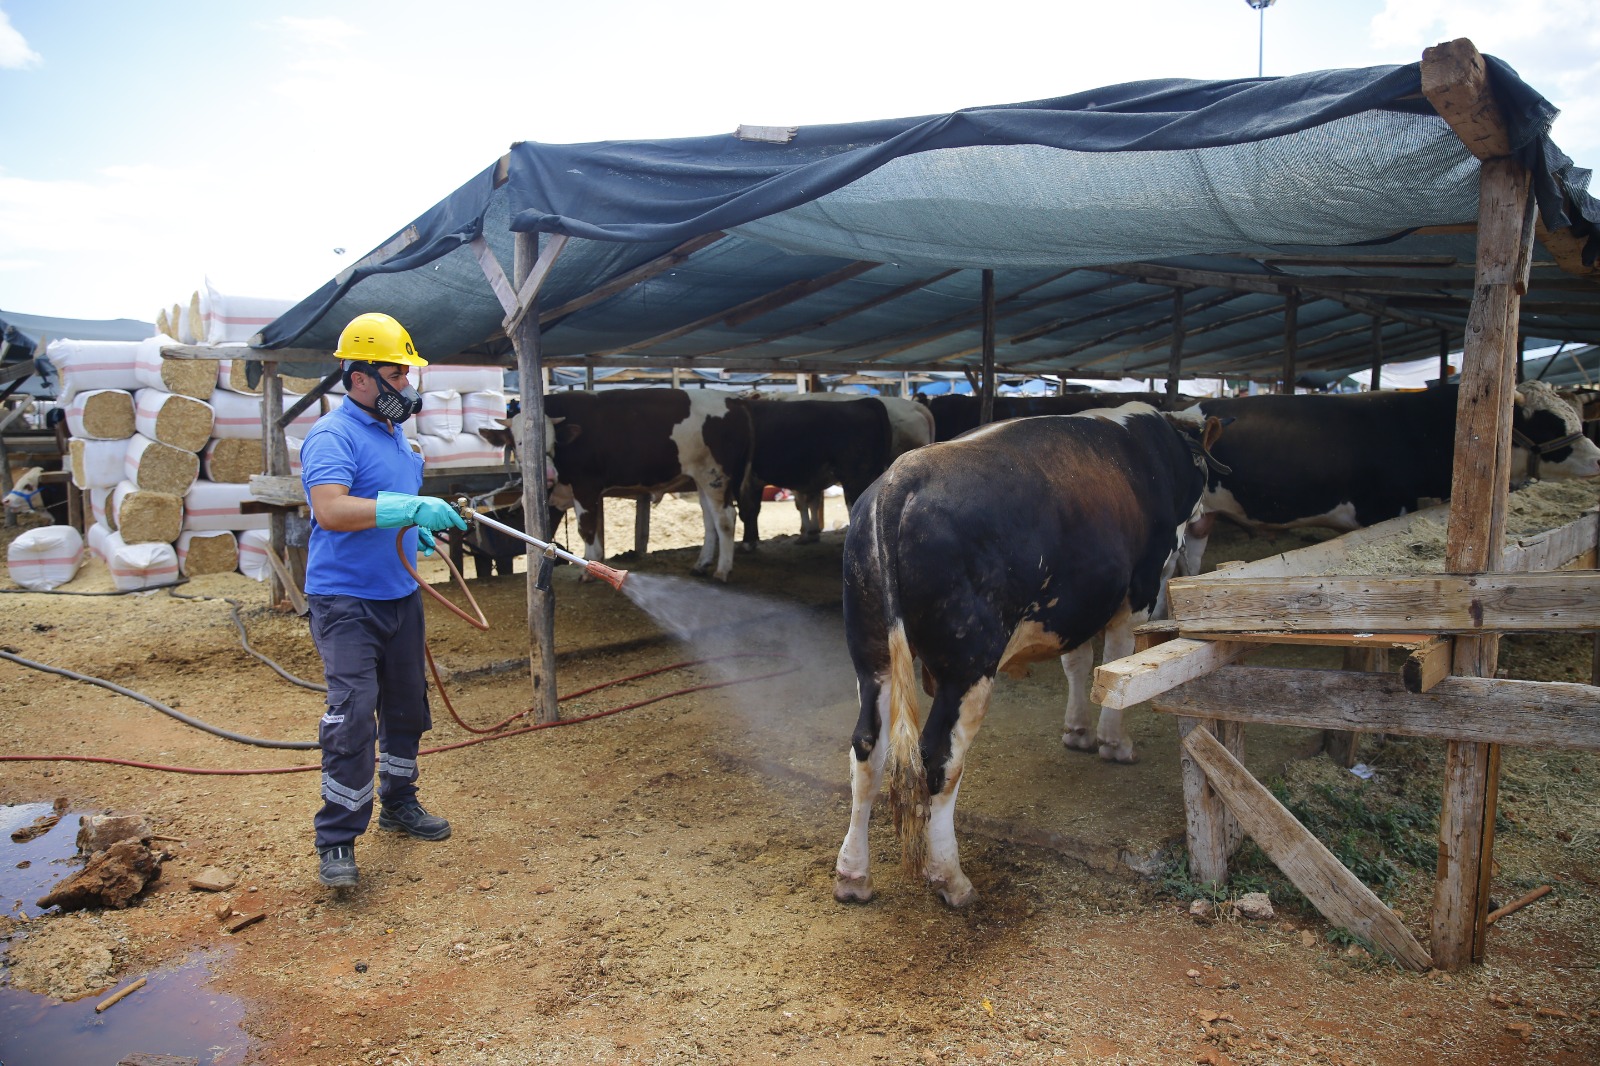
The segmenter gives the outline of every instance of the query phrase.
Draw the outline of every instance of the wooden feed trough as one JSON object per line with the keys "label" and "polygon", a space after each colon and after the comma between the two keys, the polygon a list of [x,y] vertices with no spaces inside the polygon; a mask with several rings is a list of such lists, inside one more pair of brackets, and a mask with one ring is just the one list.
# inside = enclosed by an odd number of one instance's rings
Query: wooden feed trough
{"label": "wooden feed trough", "polygon": [[[1230,848],[1247,832],[1325,916],[1381,948],[1407,967],[1456,969],[1483,957],[1501,744],[1600,750],[1600,689],[1588,685],[1495,680],[1499,633],[1600,629],[1600,576],[1593,570],[1597,520],[1593,513],[1509,552],[1504,542],[1519,302],[1527,289],[1536,225],[1528,172],[1514,159],[1497,103],[1486,86],[1482,56],[1464,39],[1428,49],[1422,62],[1423,92],[1480,162],[1478,254],[1460,386],[1444,573],[1412,576],[1312,576],[1357,544],[1403,534],[1417,515],[1351,534],[1335,542],[1246,566],[1170,583],[1170,599],[1178,637],[1099,669],[1095,699],[1117,708],[1154,698],[1154,708],[1179,717],[1191,869],[1202,882],[1223,880]],[[1301,826],[1237,760],[1245,722],[1438,736],[1448,742],[1430,949],[1424,949],[1392,912]],[[1272,670],[1228,665],[1255,643],[1310,640],[1363,648],[1407,647],[1409,668],[1398,675],[1334,671]],[[1592,569],[1550,573],[1576,559]]]}

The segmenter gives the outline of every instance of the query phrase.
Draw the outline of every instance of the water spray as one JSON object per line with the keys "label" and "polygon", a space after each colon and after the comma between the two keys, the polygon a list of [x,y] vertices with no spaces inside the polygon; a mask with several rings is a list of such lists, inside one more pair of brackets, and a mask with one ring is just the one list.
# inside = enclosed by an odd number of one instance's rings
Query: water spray
{"label": "water spray", "polygon": [[629,571],[614,569],[596,561],[587,560],[555,545],[538,539],[475,510],[466,496],[457,497],[456,507],[464,520],[476,522],[519,540],[539,550],[544,559],[558,559],[582,567],[590,576],[606,582],[620,592]]}

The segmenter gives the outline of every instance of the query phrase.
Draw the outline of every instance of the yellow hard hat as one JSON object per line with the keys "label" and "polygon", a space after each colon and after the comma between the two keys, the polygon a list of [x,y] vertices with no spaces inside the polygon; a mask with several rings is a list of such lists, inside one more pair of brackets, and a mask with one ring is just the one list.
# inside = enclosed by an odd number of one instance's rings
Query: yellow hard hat
{"label": "yellow hard hat", "polygon": [[387,363],[413,367],[424,367],[429,364],[418,354],[406,329],[392,316],[382,313],[364,313],[351,320],[341,333],[335,357],[342,360]]}

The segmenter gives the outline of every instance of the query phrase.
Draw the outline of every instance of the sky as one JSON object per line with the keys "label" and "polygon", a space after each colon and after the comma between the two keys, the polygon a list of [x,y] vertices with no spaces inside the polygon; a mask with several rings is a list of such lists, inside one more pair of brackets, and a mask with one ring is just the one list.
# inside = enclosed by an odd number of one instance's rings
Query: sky
{"label": "sky", "polygon": [[1463,36],[1502,59],[1562,110],[1552,137],[1580,166],[1600,167],[1600,3],[1595,0],[1280,0],[1260,15],[1243,0],[1145,0],[1139,3],[996,0],[811,0],[804,4],[670,0],[510,0],[333,0],[245,3],[103,0],[0,0],[0,310],[74,318],[153,318],[210,282],[221,294],[298,300],[499,158],[513,141],[576,142],[730,133],[737,125],[800,125],[943,113],[966,107],[1047,98],[1120,82],[1169,77],[1220,79],[1296,72],[1416,61],[1430,44]]}

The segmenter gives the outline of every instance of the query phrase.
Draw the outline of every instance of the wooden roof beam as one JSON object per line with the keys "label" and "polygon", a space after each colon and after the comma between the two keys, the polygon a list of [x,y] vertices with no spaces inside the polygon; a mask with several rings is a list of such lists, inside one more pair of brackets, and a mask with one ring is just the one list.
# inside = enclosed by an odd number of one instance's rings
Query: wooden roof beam
{"label": "wooden roof beam", "polygon": [[690,239],[658,257],[631,269],[583,295],[541,312],[539,320],[542,326],[600,302],[652,278],[682,263],[695,253],[725,238],[726,233],[715,231]]}
{"label": "wooden roof beam", "polygon": [[791,283],[730,308],[723,309],[660,334],[622,346],[596,352],[600,355],[613,355],[633,352],[685,336],[711,326],[719,325],[731,328],[879,267],[881,263],[857,261],[824,275]]}
{"label": "wooden roof beam", "polygon": [[[1282,307],[1273,306],[1261,308],[1228,318],[1217,320],[1190,328],[1186,332],[1187,339],[1265,317],[1281,317],[1284,312]],[[1145,343],[1097,358],[1084,365],[1093,365],[1114,360],[1122,360],[1165,346],[1168,342],[1164,338]],[[1187,351],[1184,356],[1186,362],[1214,353],[1217,349],[1206,351]],[[1139,376],[1135,371],[1140,368],[1165,365],[1165,359],[1154,363],[1140,364],[1135,368],[1123,367],[1135,376]],[[1236,294],[1232,297],[1236,299],[1246,294]]]}
{"label": "wooden roof beam", "polygon": [[[1065,359],[1120,337],[1160,329],[1170,329],[1174,314],[1170,312],[1158,318],[1137,322],[1072,346],[1049,353],[1044,358]],[[1237,299],[1246,294],[1238,292],[1229,292],[1185,309],[1187,315],[1199,314]],[[1164,336],[1151,343],[1158,345],[1165,345],[1170,337]],[[1103,357],[1084,364],[1085,366],[1104,361]],[[1171,293],[1161,295],[1164,300],[1171,300]]]}

